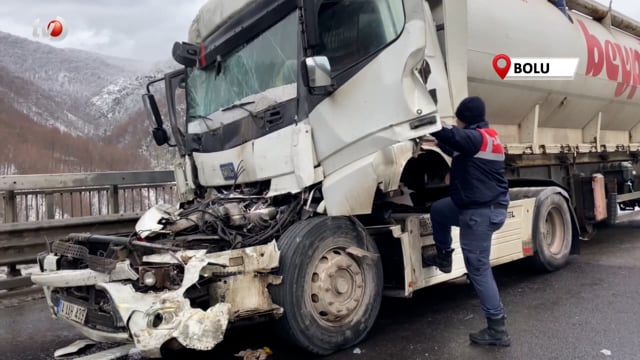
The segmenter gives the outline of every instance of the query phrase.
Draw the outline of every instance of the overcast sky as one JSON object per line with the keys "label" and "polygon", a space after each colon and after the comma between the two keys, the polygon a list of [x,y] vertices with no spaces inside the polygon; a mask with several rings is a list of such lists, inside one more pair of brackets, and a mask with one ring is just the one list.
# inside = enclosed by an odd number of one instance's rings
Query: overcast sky
{"label": "overcast sky", "polygon": [[192,20],[206,0],[0,0],[0,30],[32,39],[32,24],[38,17],[43,25],[58,15],[63,18],[69,30],[66,38],[58,43],[43,39],[39,40],[55,46],[77,48],[120,57],[153,61],[171,59],[171,48],[174,41],[185,41]]}
{"label": "overcast sky", "polygon": [[[0,0],[0,30],[32,39],[32,24],[38,17],[44,24],[57,16],[63,17],[69,29],[67,37],[62,42],[52,42],[48,40],[40,40],[56,46],[71,47],[122,57],[152,61],[164,60],[170,58],[172,42],[186,40],[189,25],[200,7],[207,0]],[[640,20],[640,0],[613,0],[613,8],[635,19]],[[609,0],[596,0],[607,5]]]}
{"label": "overcast sky", "polygon": [[[618,11],[636,20],[640,21],[640,1],[636,0],[613,0],[613,6],[612,4],[613,9]],[[609,4],[609,0],[595,0],[608,6]]]}

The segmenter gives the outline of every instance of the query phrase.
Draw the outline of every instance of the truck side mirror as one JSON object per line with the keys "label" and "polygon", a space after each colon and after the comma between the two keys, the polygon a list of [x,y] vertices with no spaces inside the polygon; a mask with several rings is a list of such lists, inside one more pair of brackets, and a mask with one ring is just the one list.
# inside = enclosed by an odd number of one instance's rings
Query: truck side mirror
{"label": "truck side mirror", "polygon": [[183,43],[175,42],[172,49],[172,55],[175,61],[182,65],[186,67],[196,67],[198,62],[199,48],[198,46],[184,42]]}
{"label": "truck side mirror", "polygon": [[316,56],[304,59],[303,73],[303,78],[305,85],[313,92],[330,90],[333,84],[333,81],[331,77],[331,68],[329,60],[326,56]]}
{"label": "truck side mirror", "polygon": [[143,104],[147,113],[148,118],[153,128],[152,133],[155,143],[159,146],[166,145],[169,141],[169,137],[166,131],[163,126],[163,122],[158,105],[153,94],[147,93],[142,95]]}
{"label": "truck side mirror", "polygon": [[147,93],[142,95],[143,104],[149,120],[152,126],[154,127],[163,128],[163,122],[158,105],[153,94]]}
{"label": "truck side mirror", "polygon": [[153,129],[152,130],[152,135],[155,142],[158,146],[161,146],[169,143],[169,137],[167,132],[166,129],[162,128],[155,128]]}

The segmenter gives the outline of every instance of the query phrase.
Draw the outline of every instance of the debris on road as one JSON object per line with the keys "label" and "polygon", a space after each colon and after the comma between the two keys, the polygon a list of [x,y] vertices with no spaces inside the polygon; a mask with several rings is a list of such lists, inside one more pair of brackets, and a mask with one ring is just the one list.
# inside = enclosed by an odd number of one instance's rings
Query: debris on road
{"label": "debris on road", "polygon": [[[135,354],[133,344],[128,344],[116,347],[97,352],[89,355],[73,358],[76,360],[111,360],[118,359],[131,353]],[[55,351],[54,355],[55,359],[67,359],[79,354],[81,352],[87,352],[92,347],[96,345],[96,342],[88,339],[81,339],[83,340],[78,340],[71,344]]]}
{"label": "debris on road", "polygon": [[360,348],[356,347],[353,351],[354,354],[361,354],[362,352]]}
{"label": "debris on road", "polygon": [[602,349],[604,350],[599,351],[606,356],[611,356],[612,354],[612,352],[611,351],[607,349]]}
{"label": "debris on road", "polygon": [[134,344],[126,344],[113,348],[102,351],[84,357],[78,358],[73,359],[75,360],[114,360],[122,358],[123,356],[127,356],[134,348]]}
{"label": "debris on road", "polygon": [[242,357],[242,360],[264,360],[268,359],[269,356],[273,354],[273,353],[270,348],[266,347],[261,348],[263,349],[254,350],[250,350],[252,349],[242,351],[237,354],[234,355],[237,357]]}
{"label": "debris on road", "polygon": [[76,341],[69,345],[59,349],[54,352],[54,356],[56,359],[69,356],[77,353],[81,351],[86,350],[90,347],[93,347],[96,343],[93,341],[86,339],[82,339]]}

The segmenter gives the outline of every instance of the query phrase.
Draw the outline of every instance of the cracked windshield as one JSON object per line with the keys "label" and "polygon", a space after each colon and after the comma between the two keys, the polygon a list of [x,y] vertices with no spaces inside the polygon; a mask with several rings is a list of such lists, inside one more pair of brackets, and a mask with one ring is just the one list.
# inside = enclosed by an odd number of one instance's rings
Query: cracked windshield
{"label": "cracked windshield", "polygon": [[294,12],[260,36],[237,50],[222,63],[221,73],[217,74],[215,66],[204,69],[190,68],[187,84],[187,95],[189,123],[198,121],[223,108],[238,102],[249,96],[296,82],[297,62],[297,34],[296,29],[297,13]]}

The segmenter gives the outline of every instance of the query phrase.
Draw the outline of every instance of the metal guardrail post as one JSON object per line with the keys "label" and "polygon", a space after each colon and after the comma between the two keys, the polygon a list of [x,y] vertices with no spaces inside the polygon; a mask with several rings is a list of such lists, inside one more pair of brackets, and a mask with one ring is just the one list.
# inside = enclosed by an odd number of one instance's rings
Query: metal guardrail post
{"label": "metal guardrail post", "polygon": [[48,193],[46,194],[45,195],[45,205],[46,209],[47,219],[54,219],[55,217],[54,196],[52,193]]}
{"label": "metal guardrail post", "polygon": [[[11,190],[3,192],[4,214],[4,219],[5,223],[13,223],[17,221],[17,208],[15,192]],[[10,278],[17,277],[21,275],[21,271],[17,269],[16,264],[9,264],[7,267],[7,277]]]}
{"label": "metal guardrail post", "polygon": [[11,190],[8,190],[3,193],[4,213],[4,223],[11,223],[16,222],[17,218],[17,214],[16,199],[15,192]]}
{"label": "metal guardrail post", "polygon": [[119,214],[120,211],[119,206],[118,186],[116,185],[110,185],[109,188],[109,194],[111,205],[110,203],[110,208],[111,214]]}
{"label": "metal guardrail post", "polygon": [[7,278],[11,278],[20,277],[22,274],[20,270],[18,269],[16,264],[11,264],[7,266]]}

